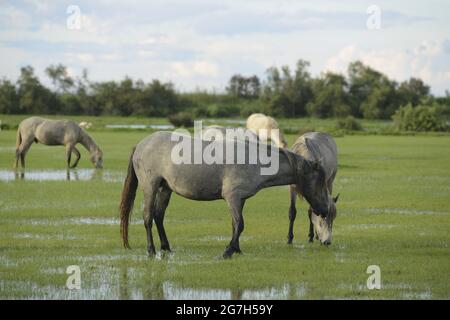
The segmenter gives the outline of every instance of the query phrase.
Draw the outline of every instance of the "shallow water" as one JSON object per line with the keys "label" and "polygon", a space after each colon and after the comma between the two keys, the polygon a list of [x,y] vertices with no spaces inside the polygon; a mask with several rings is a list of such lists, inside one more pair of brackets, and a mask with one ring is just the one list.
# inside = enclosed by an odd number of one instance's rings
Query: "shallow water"
{"label": "shallow water", "polygon": [[[0,288],[16,291],[33,292],[32,296],[26,298],[31,299],[114,299],[127,299],[136,300],[149,299],[172,300],[255,300],[267,299],[276,300],[294,298],[299,299],[304,298],[307,292],[304,284],[294,285],[286,284],[280,287],[272,287],[257,289],[234,290],[230,289],[198,288],[186,288],[170,281],[166,281],[161,283],[152,283],[147,287],[137,286],[128,286],[126,274],[120,274],[114,273],[106,273],[95,275],[99,282],[96,286],[83,287],[83,281],[81,290],[67,290],[64,286],[58,287],[49,285],[45,286],[41,286],[36,283],[23,281],[5,280],[0,280]],[[41,272],[47,274],[64,273],[64,269],[48,269]]]}
{"label": "shallow water", "polygon": [[0,170],[0,181],[7,182],[18,180],[43,181],[62,181],[66,180],[71,181],[90,181],[95,180],[109,182],[122,182],[125,176],[122,173],[100,169],[72,169],[68,170],[34,170],[22,172],[16,172],[12,170]]}

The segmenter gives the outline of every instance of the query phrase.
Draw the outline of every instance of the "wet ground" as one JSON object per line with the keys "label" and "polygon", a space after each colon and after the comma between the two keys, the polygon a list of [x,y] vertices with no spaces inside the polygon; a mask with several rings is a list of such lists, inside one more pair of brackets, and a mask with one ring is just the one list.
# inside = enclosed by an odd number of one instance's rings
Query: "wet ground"
{"label": "wet ground", "polygon": [[67,170],[27,170],[23,171],[5,170],[0,170],[0,181],[7,182],[18,180],[43,181],[62,181],[66,180],[81,181],[93,181],[93,180],[109,182],[122,182],[125,177],[123,173],[101,169],[69,169]]}

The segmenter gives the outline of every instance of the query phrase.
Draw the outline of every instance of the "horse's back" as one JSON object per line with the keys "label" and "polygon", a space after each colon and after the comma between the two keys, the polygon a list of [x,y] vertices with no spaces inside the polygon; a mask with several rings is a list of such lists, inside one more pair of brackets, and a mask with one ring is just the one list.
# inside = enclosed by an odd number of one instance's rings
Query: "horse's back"
{"label": "horse's back", "polygon": [[[207,164],[203,153],[210,144],[222,144],[223,150],[223,159],[226,159],[227,144],[241,144],[245,147],[249,147],[246,143],[236,140],[221,140],[210,142],[194,138],[190,136],[167,132],[157,132],[141,140],[136,147],[132,160],[139,183],[145,187],[163,179],[174,192],[186,198],[196,200],[213,200],[222,198],[223,192],[231,188],[240,181],[247,178],[243,177],[241,165],[218,163]],[[248,167],[249,176],[255,176],[257,167]],[[180,159],[185,152],[189,153],[188,158]],[[179,149],[183,145],[191,149]],[[194,159],[199,159],[201,163],[196,163]]]}
{"label": "horse's back", "polygon": [[278,124],[274,118],[263,114],[261,113],[256,113],[249,116],[246,124],[248,129],[252,130],[253,131],[260,129],[265,129],[269,130],[278,128]]}
{"label": "horse's back", "polygon": [[65,145],[70,143],[75,144],[78,142],[81,129],[76,123],[70,120],[54,120],[44,119],[35,127],[35,136],[38,142],[48,145]]}

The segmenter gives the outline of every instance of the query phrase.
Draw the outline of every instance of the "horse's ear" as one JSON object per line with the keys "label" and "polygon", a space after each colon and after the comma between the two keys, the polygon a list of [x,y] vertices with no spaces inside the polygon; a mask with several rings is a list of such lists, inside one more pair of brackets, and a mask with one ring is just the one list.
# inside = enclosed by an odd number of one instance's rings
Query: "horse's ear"
{"label": "horse's ear", "polygon": [[337,196],[333,198],[334,203],[338,203],[337,202],[339,198],[340,194],[339,192]]}

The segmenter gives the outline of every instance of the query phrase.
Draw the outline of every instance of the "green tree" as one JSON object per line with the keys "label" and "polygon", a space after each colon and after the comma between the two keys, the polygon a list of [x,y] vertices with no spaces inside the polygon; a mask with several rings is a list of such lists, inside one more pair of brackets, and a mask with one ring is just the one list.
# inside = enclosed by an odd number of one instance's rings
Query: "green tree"
{"label": "green tree", "polygon": [[281,73],[275,66],[266,70],[267,79],[264,85],[262,98],[262,102],[268,105],[268,108],[271,114],[280,116],[297,117],[306,115],[306,106],[312,97],[311,82],[311,78],[309,72],[308,73],[309,62],[300,59],[297,63],[295,73],[291,72],[288,66],[281,66]]}
{"label": "green tree", "polygon": [[17,92],[16,87],[12,82],[6,79],[2,79],[4,80],[0,80],[0,114],[16,114],[20,113],[19,104],[19,97]]}
{"label": "green tree", "polygon": [[347,89],[347,82],[344,76],[336,73],[328,72],[318,78],[313,80],[312,85],[313,98],[308,104],[307,108],[310,115],[322,118],[333,117],[344,117],[350,114],[350,108],[348,102],[349,99]]}
{"label": "green tree", "polygon": [[18,83],[19,107],[19,113],[42,114],[54,114],[59,112],[60,108],[59,102],[55,94],[41,84],[39,80],[34,74],[34,70],[31,66],[22,67]]}
{"label": "green tree", "polygon": [[378,118],[387,119],[391,117],[399,105],[396,93],[396,83],[390,80],[383,74],[365,65],[360,61],[351,62],[348,68],[350,103],[351,111],[352,115],[359,117],[364,116],[364,118],[374,119]]}
{"label": "green tree", "polygon": [[260,93],[260,82],[259,78],[255,75],[249,77],[245,77],[239,74],[235,74],[230,78],[228,86],[226,89],[228,93],[235,97],[242,98],[258,98]]}
{"label": "green tree", "polygon": [[401,105],[411,104],[412,106],[416,106],[420,104],[421,100],[429,96],[430,92],[430,87],[424,83],[421,79],[415,78],[412,77],[408,80],[401,83],[398,88],[397,93],[399,97],[400,106]]}
{"label": "green tree", "polygon": [[64,65],[60,64],[56,65],[51,65],[47,67],[45,71],[47,75],[51,80],[54,86],[59,93],[67,92],[68,90],[74,86],[74,80],[70,77],[67,69]]}

